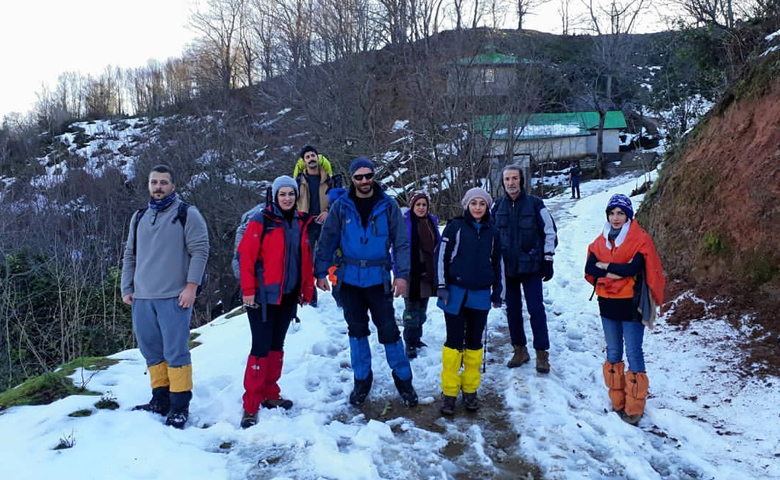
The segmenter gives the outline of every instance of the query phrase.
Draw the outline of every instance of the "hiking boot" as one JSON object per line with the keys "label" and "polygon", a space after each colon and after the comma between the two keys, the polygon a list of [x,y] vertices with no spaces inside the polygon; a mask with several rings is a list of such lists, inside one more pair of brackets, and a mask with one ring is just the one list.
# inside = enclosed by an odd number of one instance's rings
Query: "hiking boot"
{"label": "hiking boot", "polygon": [[392,375],[397,389],[403,400],[404,404],[408,407],[415,407],[418,403],[418,396],[412,385],[412,377],[407,380],[402,380],[396,376],[394,371]]}
{"label": "hiking boot", "polygon": [[241,421],[240,426],[243,430],[251,427],[257,424],[257,413],[253,414],[247,413],[249,412],[244,411]]}
{"label": "hiking boot", "polygon": [[549,352],[546,350],[536,350],[536,369],[538,373],[546,374],[550,372],[549,356]]}
{"label": "hiking boot", "polygon": [[267,409],[280,408],[287,410],[291,409],[293,405],[293,401],[286,399],[280,398],[278,399],[268,399],[262,402],[262,407]]}
{"label": "hiking boot", "polygon": [[511,368],[515,368],[521,366],[521,365],[530,361],[530,356],[527,349],[525,345],[514,345],[514,353],[512,357],[507,364],[507,367]]}
{"label": "hiking boot", "polygon": [[463,402],[466,410],[471,411],[477,411],[480,407],[476,392],[472,393],[467,393],[463,392]]}
{"label": "hiking boot", "polygon": [[443,395],[442,399],[442,403],[440,407],[440,413],[449,416],[454,415],[456,406],[456,397],[454,396]]}
{"label": "hiking boot", "polygon": [[372,372],[369,372],[369,376],[363,380],[354,379],[354,387],[349,397],[349,403],[358,407],[363,405],[371,388],[373,377]]}
{"label": "hiking boot", "polygon": [[637,426],[639,422],[643,416],[643,414],[630,415],[626,413],[622,410],[617,412],[622,420],[630,425]]}
{"label": "hiking boot", "polygon": [[189,405],[192,398],[192,391],[184,391],[182,392],[171,392],[169,396],[170,400],[170,409],[165,424],[178,429],[183,429],[188,419],[189,413]]}
{"label": "hiking boot", "polygon": [[417,348],[415,345],[407,344],[406,347],[405,351],[407,358],[411,360],[412,359],[417,358]]}
{"label": "hiking boot", "polygon": [[169,387],[159,387],[152,389],[152,397],[148,403],[132,407],[132,411],[146,411],[158,414],[163,416],[167,415],[170,409]]}
{"label": "hiking boot", "polygon": [[183,429],[188,419],[189,412],[187,407],[183,409],[169,412],[165,424],[172,427],[179,429]]}
{"label": "hiking boot", "polygon": [[414,343],[414,346],[418,349],[422,348],[427,347],[427,344],[420,340],[419,340]]}

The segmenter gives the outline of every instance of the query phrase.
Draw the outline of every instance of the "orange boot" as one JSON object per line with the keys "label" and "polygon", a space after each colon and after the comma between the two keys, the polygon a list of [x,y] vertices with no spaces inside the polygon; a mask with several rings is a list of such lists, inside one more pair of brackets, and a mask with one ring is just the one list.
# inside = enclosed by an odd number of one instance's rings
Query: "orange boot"
{"label": "orange boot", "polygon": [[613,364],[606,360],[603,366],[603,373],[605,384],[609,389],[609,396],[612,402],[613,411],[620,412],[625,409],[626,393],[625,387],[624,362],[618,362]]}
{"label": "orange boot", "polygon": [[629,370],[626,375],[626,384],[625,393],[626,397],[625,414],[621,417],[628,423],[634,425],[638,424],[643,415],[649,388],[649,380],[645,372],[635,373]]}

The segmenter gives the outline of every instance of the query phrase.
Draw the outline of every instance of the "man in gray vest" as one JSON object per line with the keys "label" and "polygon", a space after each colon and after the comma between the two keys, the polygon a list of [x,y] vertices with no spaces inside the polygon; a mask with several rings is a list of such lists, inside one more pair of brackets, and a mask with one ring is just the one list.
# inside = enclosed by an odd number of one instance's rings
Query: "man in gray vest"
{"label": "man in gray vest", "polygon": [[530,317],[530,323],[533,334],[533,345],[536,351],[536,370],[540,373],[549,373],[549,341],[546,316],[543,300],[542,281],[549,281],[553,275],[553,257],[557,240],[555,224],[542,199],[526,193],[523,172],[519,166],[511,165],[503,168],[502,177],[506,195],[496,201],[491,213],[501,235],[502,258],[505,270],[505,296],[507,308],[507,317],[514,354],[506,366],[515,368],[531,360],[526,345],[527,340],[523,326],[522,309],[523,292]]}
{"label": "man in gray vest", "polygon": [[132,217],[123,259],[122,288],[122,302],[132,306],[133,329],[150,374],[152,397],[148,404],[135,406],[132,410],[143,410],[167,416],[166,425],[182,429],[188,418],[190,401],[192,397],[192,364],[188,346],[190,318],[198,287],[202,281],[209,252],[209,240],[205,221],[197,209],[181,201],[175,191],[173,170],[165,165],[158,165],[150,172],[148,184],[150,196],[148,207],[137,211]]}

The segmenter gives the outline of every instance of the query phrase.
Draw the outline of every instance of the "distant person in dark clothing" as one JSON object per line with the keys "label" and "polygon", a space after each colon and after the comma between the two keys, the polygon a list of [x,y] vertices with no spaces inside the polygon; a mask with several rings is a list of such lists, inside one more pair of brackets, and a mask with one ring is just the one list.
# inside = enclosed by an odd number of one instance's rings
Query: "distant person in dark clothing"
{"label": "distant person in dark clothing", "polygon": [[572,192],[570,198],[574,200],[576,192],[576,199],[580,199],[580,179],[581,171],[578,163],[572,162],[570,167],[569,174],[568,174]]}

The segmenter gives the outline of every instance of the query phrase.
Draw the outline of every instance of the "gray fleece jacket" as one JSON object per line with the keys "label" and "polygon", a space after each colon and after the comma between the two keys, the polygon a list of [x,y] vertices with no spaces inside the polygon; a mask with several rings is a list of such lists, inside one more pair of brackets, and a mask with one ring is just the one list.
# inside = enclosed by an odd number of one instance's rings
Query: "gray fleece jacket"
{"label": "gray fleece jacket", "polygon": [[142,217],[137,230],[137,251],[133,252],[134,236],[133,227],[137,213],[132,216],[123,259],[122,284],[122,296],[132,293],[136,299],[161,299],[177,297],[188,283],[201,284],[209,253],[209,243],[206,223],[199,211],[192,205],[187,212],[187,220],[184,229],[177,221],[173,223],[181,200],[177,200],[165,210],[157,213],[149,208]]}

